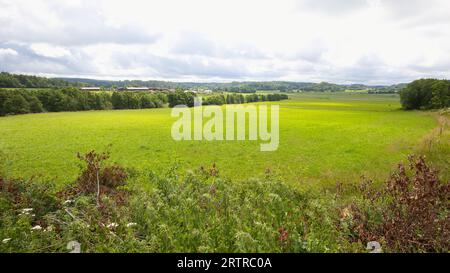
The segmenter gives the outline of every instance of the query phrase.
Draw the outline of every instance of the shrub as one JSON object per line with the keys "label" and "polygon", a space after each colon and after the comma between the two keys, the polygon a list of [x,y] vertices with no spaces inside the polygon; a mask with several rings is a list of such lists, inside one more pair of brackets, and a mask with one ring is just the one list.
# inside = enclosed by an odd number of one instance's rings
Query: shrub
{"label": "shrub", "polygon": [[349,227],[352,239],[364,242],[375,240],[383,242],[388,250],[396,252],[448,252],[450,248],[450,184],[440,182],[437,173],[425,163],[425,157],[409,157],[409,167],[411,174],[407,171],[407,167],[401,164],[380,191],[375,191],[370,180],[362,184],[363,201],[359,204],[355,203],[341,210],[341,214],[343,222],[351,223]]}
{"label": "shrub", "polygon": [[88,194],[95,194],[99,205],[103,196],[107,195],[111,197],[116,197],[118,201],[122,201],[126,194],[126,192],[121,190],[120,187],[125,186],[125,182],[127,178],[127,174],[124,168],[117,165],[104,166],[105,161],[109,159],[109,153],[96,153],[95,151],[91,151],[83,155],[78,154],[78,158],[85,163],[85,165],[76,181],[75,185],[61,192],[60,195],[69,198],[73,195]]}

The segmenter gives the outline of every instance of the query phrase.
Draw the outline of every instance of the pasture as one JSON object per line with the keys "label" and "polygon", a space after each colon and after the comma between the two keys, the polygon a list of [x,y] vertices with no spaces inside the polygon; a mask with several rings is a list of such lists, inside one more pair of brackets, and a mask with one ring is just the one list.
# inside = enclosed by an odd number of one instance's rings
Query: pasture
{"label": "pasture", "polygon": [[93,150],[104,151],[108,145],[112,145],[110,149],[112,161],[144,173],[151,171],[162,173],[176,165],[183,170],[191,170],[216,163],[221,175],[237,180],[261,176],[268,170],[280,176],[282,180],[302,187],[335,185],[336,181],[343,182],[358,181],[361,174],[383,181],[396,163],[406,159],[406,155],[418,150],[424,138],[438,125],[431,113],[400,110],[399,98],[395,95],[375,95],[355,93],[300,93],[290,95],[290,100],[272,103],[280,105],[280,148],[274,152],[260,152],[259,142],[249,141],[185,141],[177,142],[171,139],[171,127],[175,119],[170,116],[171,108],[156,109],[47,113],[0,117],[0,154],[2,158],[1,169],[6,175],[16,177],[27,177],[39,175],[63,185],[74,180],[79,170],[76,154]]}

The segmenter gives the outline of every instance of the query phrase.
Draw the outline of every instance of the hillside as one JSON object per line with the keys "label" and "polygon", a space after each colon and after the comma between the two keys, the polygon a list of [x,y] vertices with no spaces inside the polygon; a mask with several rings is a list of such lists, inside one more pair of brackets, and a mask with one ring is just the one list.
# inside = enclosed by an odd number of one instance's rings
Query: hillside
{"label": "hillside", "polygon": [[296,91],[313,92],[339,92],[349,90],[367,90],[378,93],[393,93],[397,92],[404,87],[404,84],[385,86],[380,85],[374,86],[359,84],[342,85],[324,82],[319,83],[303,82],[273,81],[251,81],[222,83],[186,82],[157,81],[153,80],[144,81],[140,80],[123,80],[117,81],[80,78],[49,78],[26,75],[14,74],[3,72],[0,75],[0,88],[40,88],[92,86],[110,88],[118,87],[141,86],[156,88],[174,89],[178,88],[187,89],[208,89],[216,91],[239,92],[250,93],[258,91],[270,91],[277,90],[283,92],[292,92]]}

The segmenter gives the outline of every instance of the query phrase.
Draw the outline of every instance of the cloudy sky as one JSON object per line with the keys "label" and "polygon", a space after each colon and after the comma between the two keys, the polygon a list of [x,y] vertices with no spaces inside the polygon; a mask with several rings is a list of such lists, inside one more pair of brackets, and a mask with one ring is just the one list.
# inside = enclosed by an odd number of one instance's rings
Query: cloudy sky
{"label": "cloudy sky", "polygon": [[450,0],[254,0],[170,0],[151,1],[128,0],[124,1],[100,0],[0,0],[0,71],[55,76],[85,77],[103,79],[149,79],[187,81],[277,80],[347,83],[388,84],[408,81],[421,77],[450,78]]}

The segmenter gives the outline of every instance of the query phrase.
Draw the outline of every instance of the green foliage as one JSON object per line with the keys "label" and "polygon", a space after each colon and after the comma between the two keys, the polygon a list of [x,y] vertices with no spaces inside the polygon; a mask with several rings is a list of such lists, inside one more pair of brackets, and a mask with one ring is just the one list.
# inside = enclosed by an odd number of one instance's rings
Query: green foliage
{"label": "green foliage", "polygon": [[279,101],[289,99],[288,95],[275,93],[276,94],[264,94],[260,95],[256,94],[250,94],[246,95],[238,94],[229,94],[225,95],[221,94],[207,96],[203,98],[203,105],[215,105],[234,104],[251,103],[255,102],[274,101]]}
{"label": "green foliage", "polygon": [[29,104],[21,94],[12,94],[11,96],[7,97],[4,103],[2,108],[3,108],[2,112],[5,114],[25,114],[30,112],[30,106]]}
{"label": "green foliage", "polygon": [[81,86],[85,85],[81,83],[70,82],[58,79],[52,79],[40,77],[25,75],[12,74],[4,72],[0,72],[0,88],[41,88],[60,87],[77,86]]}
{"label": "green foliage", "polygon": [[[0,178],[0,252],[68,252],[67,244],[74,240],[80,243],[82,252],[209,252],[232,253],[250,252],[254,253],[303,252],[364,252],[367,241],[378,240],[386,252],[448,252],[450,234],[448,202],[450,191],[449,185],[439,182],[435,173],[420,159],[413,164],[411,179],[403,166],[399,166],[399,172],[392,175],[385,188],[381,191],[371,183],[360,184],[361,194],[346,196],[342,184],[332,192],[303,191],[284,182],[268,169],[263,178],[232,181],[221,177],[216,165],[181,174],[176,165],[160,176],[148,169],[144,174],[133,171],[128,174],[119,165],[109,165],[106,161],[109,157],[107,153],[99,154],[92,151],[79,158],[86,163],[75,183],[66,187],[62,191],[56,192],[54,185],[40,181]],[[135,179],[142,176],[151,188],[147,190],[126,183],[127,179]],[[348,190],[356,185],[350,184]]]}
{"label": "green foliage", "polygon": [[194,102],[195,94],[190,92],[184,92],[179,89],[175,92],[171,93],[168,94],[168,97],[169,107],[174,107],[178,105],[185,105],[189,107],[193,107],[194,106]]}
{"label": "green foliage", "polygon": [[[123,169],[117,166],[109,166],[102,161],[108,156],[91,152],[82,157],[87,163],[76,183],[55,194],[50,184],[30,181],[0,179],[0,239],[6,241],[0,244],[0,252],[67,252],[66,244],[74,239],[80,243],[82,252],[285,252],[338,251],[339,237],[332,222],[325,219],[322,213],[328,210],[317,203],[312,204],[313,194],[300,192],[268,173],[264,179],[253,179],[237,183],[219,177],[216,166],[183,175],[173,167],[162,177],[150,172],[147,179],[152,186],[151,192],[125,186]],[[100,196],[97,192],[95,173],[100,173]],[[111,176],[111,170],[117,173]]]}
{"label": "green foliage", "polygon": [[400,95],[401,101],[403,108],[407,110],[418,109],[436,109],[448,107],[450,106],[450,82],[446,80],[428,79],[421,79],[413,82],[407,85],[404,89],[400,91]]}
{"label": "green foliage", "polygon": [[203,105],[222,105],[227,104],[227,101],[224,95],[218,94],[220,95],[214,95],[205,97],[203,100]]}
{"label": "green foliage", "polygon": [[5,89],[0,90],[0,115],[9,115],[30,113],[51,112],[74,111],[100,110],[121,109],[158,108],[163,107],[166,94],[156,94],[129,92],[114,92],[112,94],[105,92],[91,92],[81,91],[75,88],[66,88],[62,89],[18,90]]}
{"label": "green foliage", "polygon": [[42,104],[36,96],[31,96],[28,101],[31,113],[39,113],[44,112],[43,104]]}

